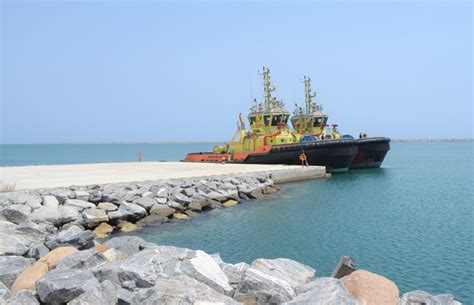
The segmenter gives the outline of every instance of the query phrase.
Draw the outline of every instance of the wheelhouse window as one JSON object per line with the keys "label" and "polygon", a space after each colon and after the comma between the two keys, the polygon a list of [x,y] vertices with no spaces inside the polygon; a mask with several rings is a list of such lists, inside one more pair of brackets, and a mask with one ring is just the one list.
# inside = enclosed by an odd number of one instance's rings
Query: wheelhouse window
{"label": "wheelhouse window", "polygon": [[272,118],[272,126],[286,125],[288,121],[289,117],[289,115],[274,115]]}
{"label": "wheelhouse window", "polygon": [[248,117],[251,125],[253,125],[256,121],[256,117],[253,115]]}
{"label": "wheelhouse window", "polygon": [[271,119],[271,115],[265,115],[264,118],[264,122],[265,126],[270,126]]}
{"label": "wheelhouse window", "polygon": [[318,127],[322,126],[325,122],[324,123],[324,118],[322,117],[317,117],[319,118],[315,118],[314,123],[313,127],[314,125],[314,127]]}

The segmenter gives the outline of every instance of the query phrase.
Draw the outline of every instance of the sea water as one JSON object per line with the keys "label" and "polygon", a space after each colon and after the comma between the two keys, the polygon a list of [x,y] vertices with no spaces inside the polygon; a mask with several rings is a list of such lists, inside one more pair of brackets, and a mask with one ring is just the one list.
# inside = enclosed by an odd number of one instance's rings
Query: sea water
{"label": "sea water", "polygon": [[[257,258],[287,257],[311,266],[317,270],[317,276],[329,276],[342,255],[349,255],[357,261],[357,267],[381,274],[394,281],[403,293],[417,289],[436,294],[448,292],[466,304],[474,304],[474,239],[473,142],[458,143],[393,143],[381,169],[358,170],[336,175],[329,179],[283,185],[280,193],[261,200],[246,202],[235,207],[206,212],[193,219],[165,224],[158,227],[144,229],[136,234],[148,240],[160,244],[200,249],[210,253],[218,252],[226,262],[251,262]],[[181,160],[188,151],[210,150],[213,144],[101,144],[79,145],[62,144],[58,145],[2,145],[1,165],[51,164],[136,161],[136,152],[144,151],[144,160]]]}

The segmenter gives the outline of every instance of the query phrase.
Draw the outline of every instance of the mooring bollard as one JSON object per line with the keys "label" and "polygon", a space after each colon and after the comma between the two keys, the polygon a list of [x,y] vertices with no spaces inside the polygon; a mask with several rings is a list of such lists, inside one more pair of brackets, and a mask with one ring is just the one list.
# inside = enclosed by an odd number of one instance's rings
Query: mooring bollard
{"label": "mooring bollard", "polygon": [[347,256],[342,256],[339,262],[333,272],[331,276],[331,277],[339,279],[354,272],[356,269],[355,270],[356,263],[354,259]]}

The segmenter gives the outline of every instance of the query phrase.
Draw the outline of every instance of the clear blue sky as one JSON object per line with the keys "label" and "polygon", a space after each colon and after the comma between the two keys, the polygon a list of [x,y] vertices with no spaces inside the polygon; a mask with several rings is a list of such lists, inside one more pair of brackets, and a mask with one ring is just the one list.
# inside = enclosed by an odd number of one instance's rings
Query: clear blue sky
{"label": "clear blue sky", "polygon": [[388,3],[366,2],[317,2],[197,3],[171,3],[144,1],[114,3],[110,1],[44,2],[2,1],[1,121],[2,143],[72,142],[229,140],[234,132],[239,112],[247,113],[250,105],[250,81],[256,98],[262,98],[261,81],[256,71],[264,65],[270,67],[277,90],[274,94],[292,109],[294,102],[303,103],[303,86],[299,81],[305,75],[311,76],[318,99],[330,116],[330,123],[338,123],[344,133],[358,134],[362,130],[371,135],[383,135],[396,138],[439,137],[473,137],[472,72],[472,5],[470,1],[422,2],[405,1]]}

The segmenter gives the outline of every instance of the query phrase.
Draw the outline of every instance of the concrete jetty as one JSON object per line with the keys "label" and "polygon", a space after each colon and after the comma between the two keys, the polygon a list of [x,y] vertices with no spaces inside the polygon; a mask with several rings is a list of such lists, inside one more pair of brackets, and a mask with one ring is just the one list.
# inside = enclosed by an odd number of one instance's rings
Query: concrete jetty
{"label": "concrete jetty", "polygon": [[194,163],[180,162],[136,162],[132,163],[112,163],[90,164],[58,165],[25,166],[15,167],[0,167],[0,182],[16,185],[15,190],[63,187],[74,185],[107,184],[111,183],[132,182],[163,179],[170,179],[191,178],[234,174],[245,174],[261,172],[271,173],[276,183],[290,182],[324,177],[326,168],[319,166],[314,166],[303,168],[299,166],[275,165],[232,164]]}

